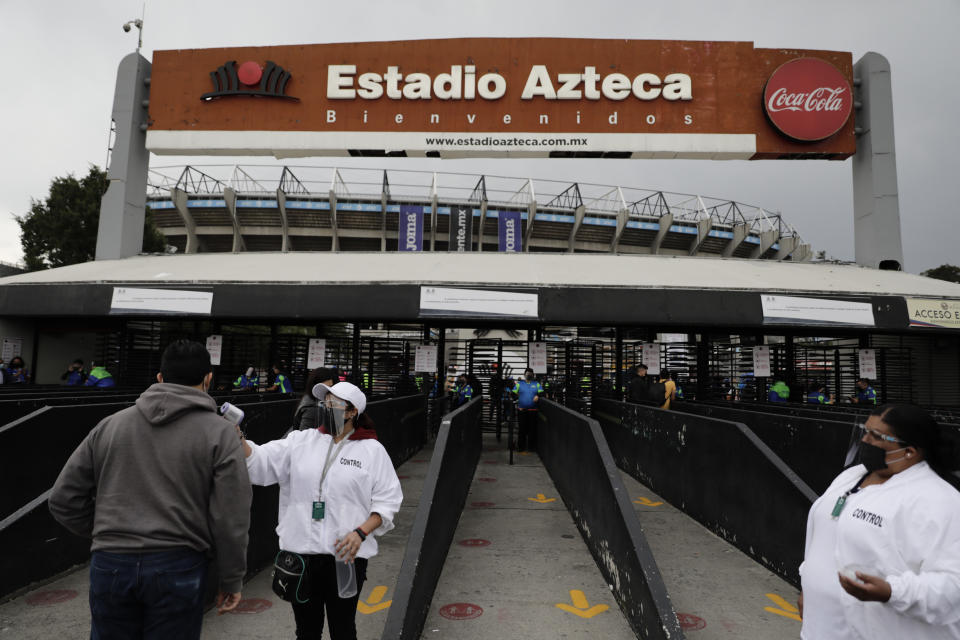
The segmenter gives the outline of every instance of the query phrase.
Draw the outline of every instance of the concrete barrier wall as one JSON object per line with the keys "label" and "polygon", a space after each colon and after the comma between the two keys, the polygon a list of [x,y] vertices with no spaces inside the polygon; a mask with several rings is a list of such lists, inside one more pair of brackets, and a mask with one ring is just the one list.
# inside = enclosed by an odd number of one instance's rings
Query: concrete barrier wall
{"label": "concrete barrier wall", "polygon": [[795,586],[799,586],[798,567],[803,558],[806,516],[817,495],[757,435],[741,423],[607,400],[595,400],[592,414],[599,422],[619,466],[684,512]]}
{"label": "concrete barrier wall", "polygon": [[606,581],[612,586],[614,596],[632,629],[642,638],[675,640],[684,637],[660,574],[610,450],[597,421],[549,400],[542,400],[541,405],[538,438],[540,456]]}
{"label": "concrete barrier wall", "polygon": [[833,480],[843,469],[854,423],[830,421],[826,416],[819,419],[719,406],[685,403],[679,411],[742,423],[746,425],[819,495],[823,493]]}
{"label": "concrete barrier wall", "polygon": [[393,603],[389,610],[382,636],[384,640],[415,640],[420,638],[436,586],[438,582],[465,503],[482,448],[480,417],[482,398],[477,397],[467,404],[446,415],[441,423],[395,587]]}

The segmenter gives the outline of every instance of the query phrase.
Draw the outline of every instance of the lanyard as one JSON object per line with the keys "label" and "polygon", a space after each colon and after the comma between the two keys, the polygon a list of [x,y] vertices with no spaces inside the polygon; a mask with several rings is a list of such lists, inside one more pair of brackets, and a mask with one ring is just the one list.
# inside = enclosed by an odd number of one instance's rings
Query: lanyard
{"label": "lanyard", "polygon": [[332,440],[323,468],[319,485],[319,498],[322,502],[322,489],[324,481],[329,470],[331,460],[335,458],[348,439],[348,437],[344,437],[338,445],[334,448]]}
{"label": "lanyard", "polygon": [[838,518],[842,511],[849,496],[858,492],[862,488],[861,485],[864,480],[872,473],[869,471],[863,475],[854,487],[848,490],[841,496],[837,500],[831,513],[831,515],[834,519]]}

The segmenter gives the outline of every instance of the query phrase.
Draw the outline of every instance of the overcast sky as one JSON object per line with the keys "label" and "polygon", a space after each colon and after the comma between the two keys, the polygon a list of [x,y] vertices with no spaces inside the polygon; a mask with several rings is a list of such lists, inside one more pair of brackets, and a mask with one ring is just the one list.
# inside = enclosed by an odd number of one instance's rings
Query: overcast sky
{"label": "overcast sky", "polygon": [[[906,270],[916,272],[945,263],[960,264],[956,199],[960,84],[952,72],[960,14],[959,0],[831,0],[649,1],[563,0],[356,1],[343,3],[286,0],[250,1],[150,0],[146,7],[143,53],[149,60],[152,50],[431,38],[528,36],[753,41],[757,47],[827,49],[853,52],[854,62],[868,50],[886,55],[892,68],[900,209]],[[136,46],[136,30],[124,34],[120,25],[141,14],[141,1],[0,0],[0,51],[9,75],[0,103],[3,115],[0,127],[0,261],[20,261],[19,229],[12,216],[28,212],[31,198],[43,199],[52,177],[72,173],[81,177],[91,164],[104,165],[117,63]],[[734,161],[517,159],[513,160],[345,159],[296,160],[303,164],[400,168],[526,176],[650,188],[730,199],[780,212],[814,248],[841,259],[854,258],[851,161]],[[151,165],[222,163],[223,158],[176,158],[152,156]],[[247,158],[239,162],[264,163],[264,158]]]}

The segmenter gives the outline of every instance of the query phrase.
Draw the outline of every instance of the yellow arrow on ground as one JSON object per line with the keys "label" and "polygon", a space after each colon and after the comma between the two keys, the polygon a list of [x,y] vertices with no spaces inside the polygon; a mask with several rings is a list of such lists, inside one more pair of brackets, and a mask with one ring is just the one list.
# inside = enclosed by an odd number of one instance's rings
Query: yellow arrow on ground
{"label": "yellow arrow on ground", "polygon": [[357,609],[360,613],[368,615],[390,607],[392,600],[381,602],[384,596],[388,592],[388,587],[380,585],[375,587],[372,591],[366,602],[358,600]]}
{"label": "yellow arrow on ground", "polygon": [[765,596],[777,604],[780,609],[768,606],[764,608],[766,611],[801,622],[802,619],[799,614],[799,609],[792,605],[779,595],[771,593],[766,594]]}
{"label": "yellow arrow on ground", "polygon": [[573,606],[563,603],[557,603],[555,606],[560,609],[574,614],[580,617],[589,619],[604,611],[608,610],[609,606],[605,604],[598,604],[591,607],[583,591],[579,590],[570,590],[571,601]]}
{"label": "yellow arrow on ground", "polygon": [[547,503],[552,502],[556,500],[556,498],[546,498],[543,493],[538,493],[536,498],[529,498],[527,499],[534,502],[543,503]]}
{"label": "yellow arrow on ground", "polygon": [[664,503],[661,501],[654,502],[647,498],[642,496],[633,501],[635,502],[633,503],[640,504],[647,506],[652,507],[660,506]]}

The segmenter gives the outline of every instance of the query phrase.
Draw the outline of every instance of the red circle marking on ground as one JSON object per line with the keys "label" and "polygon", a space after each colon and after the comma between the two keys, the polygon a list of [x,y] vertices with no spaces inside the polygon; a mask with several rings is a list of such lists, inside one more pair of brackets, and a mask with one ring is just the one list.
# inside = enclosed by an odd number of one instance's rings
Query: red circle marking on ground
{"label": "red circle marking on ground", "polygon": [[27,596],[26,601],[29,606],[49,606],[65,602],[74,599],[78,594],[77,590],[65,589],[63,590],[55,590],[41,591]]}
{"label": "red circle marking on ground", "polygon": [[478,508],[482,508],[491,507],[496,504],[492,502],[485,502],[481,501],[479,502],[471,502],[471,507]]}
{"label": "red circle marking on ground", "polygon": [[485,460],[484,463],[485,464],[493,465],[494,464],[499,464],[499,461],[495,460]]}
{"label": "red circle marking on ground", "polygon": [[451,620],[464,620],[477,618],[482,615],[483,609],[477,605],[469,603],[453,603],[441,607],[439,611],[440,615]]}
{"label": "red circle marking on ground", "polygon": [[246,85],[254,85],[260,82],[262,75],[262,69],[258,63],[252,61],[248,61],[241,64],[237,70],[237,76],[240,82]]}
{"label": "red circle marking on ground", "polygon": [[482,539],[465,539],[458,542],[459,546],[472,547],[485,547],[490,545],[492,543],[488,540]]}
{"label": "red circle marking on ground", "polygon": [[229,613],[242,614],[256,614],[264,612],[272,607],[272,602],[266,599],[254,598],[250,598],[246,599],[242,599],[235,609],[234,609]]}
{"label": "red circle marking on ground", "polygon": [[677,613],[677,618],[682,630],[699,630],[703,629],[707,626],[706,621],[699,617],[691,614],[681,613]]}
{"label": "red circle marking on ground", "polygon": [[477,479],[479,480],[477,481],[490,483],[492,482],[496,482],[496,478],[488,477],[481,477]]}

